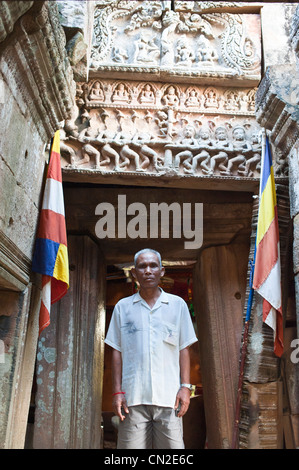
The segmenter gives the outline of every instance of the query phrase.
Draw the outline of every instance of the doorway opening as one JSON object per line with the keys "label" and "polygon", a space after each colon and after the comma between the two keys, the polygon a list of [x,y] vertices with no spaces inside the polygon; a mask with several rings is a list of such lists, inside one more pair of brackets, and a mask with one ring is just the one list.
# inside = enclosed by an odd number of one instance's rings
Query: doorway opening
{"label": "doorway opening", "polygon": [[[192,384],[196,386],[194,395],[191,399],[189,409],[183,419],[184,435],[185,448],[190,449],[199,449],[204,448],[206,437],[206,428],[204,410],[203,395],[198,342],[190,346],[190,355],[191,367],[190,380]],[[160,287],[166,292],[180,296],[186,301],[197,337],[197,326],[194,309],[193,292],[193,262],[178,261],[178,262],[165,263],[166,270],[165,275],[161,280]],[[115,304],[122,298],[131,295],[137,291],[137,287],[135,283],[132,279],[129,272],[130,267],[127,263],[123,265],[111,265],[107,267],[106,315],[106,334],[108,329]],[[116,448],[117,436],[118,419],[114,414],[112,406],[111,355],[112,349],[105,344],[104,365],[103,390],[102,413],[103,420],[102,424],[103,428],[103,447],[108,449]]]}
{"label": "doorway opening", "polygon": [[[103,344],[114,306],[119,299],[131,295],[135,288],[127,273],[135,253],[150,242],[150,247],[161,252],[166,271],[161,287],[166,291],[183,296],[190,308],[190,313],[199,341],[191,347],[191,383],[197,386],[197,398],[192,400],[188,414],[185,418],[184,433],[186,448],[203,449],[208,434],[208,448],[223,448],[223,437],[229,442],[230,425],[235,398],[235,380],[238,367],[238,354],[240,343],[252,213],[252,195],[244,192],[209,191],[178,188],[144,187],[141,192],[130,186],[79,185],[70,183],[64,187],[68,233],[68,243],[70,266],[70,290],[60,303],[53,305],[53,321],[45,331],[47,346],[38,359],[37,370],[40,374],[37,392],[34,428],[38,430],[35,448],[115,448],[117,430],[112,421],[111,390],[111,349]],[[109,207],[116,207],[119,195],[126,196],[127,206],[137,202],[146,204],[164,201],[169,205],[175,201],[181,203],[203,203],[204,242],[201,249],[185,250],[181,239],[172,237],[147,239],[124,237],[97,239],[95,235],[95,227],[99,219],[94,210],[100,202],[109,203]],[[38,396],[48,400],[41,407]],[[102,418],[103,432],[98,428]],[[56,354],[50,354],[55,347]],[[86,411],[82,414],[83,405]]]}

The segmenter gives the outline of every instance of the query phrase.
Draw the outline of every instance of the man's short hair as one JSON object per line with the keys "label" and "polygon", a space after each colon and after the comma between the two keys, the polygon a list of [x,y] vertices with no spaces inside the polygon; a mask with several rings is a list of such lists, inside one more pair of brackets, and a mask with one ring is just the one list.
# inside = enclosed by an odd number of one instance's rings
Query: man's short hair
{"label": "man's short hair", "polygon": [[162,266],[162,261],[160,253],[157,251],[149,248],[145,248],[137,252],[134,257],[134,266],[136,267],[137,260],[140,255],[149,252],[154,253],[158,258],[160,266],[161,268]]}

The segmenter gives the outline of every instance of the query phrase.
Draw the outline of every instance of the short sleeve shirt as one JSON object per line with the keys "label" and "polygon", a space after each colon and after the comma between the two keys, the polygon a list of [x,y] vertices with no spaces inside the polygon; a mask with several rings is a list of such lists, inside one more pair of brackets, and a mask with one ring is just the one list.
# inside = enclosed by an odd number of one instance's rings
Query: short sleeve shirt
{"label": "short sleeve shirt", "polygon": [[177,392],[180,386],[179,352],[197,341],[194,329],[186,302],[178,296],[166,293],[161,288],[161,294],[152,309],[138,293],[121,300],[115,306],[105,341],[105,343],[122,353],[122,389],[125,393],[128,406],[145,404],[169,407],[174,407]]}

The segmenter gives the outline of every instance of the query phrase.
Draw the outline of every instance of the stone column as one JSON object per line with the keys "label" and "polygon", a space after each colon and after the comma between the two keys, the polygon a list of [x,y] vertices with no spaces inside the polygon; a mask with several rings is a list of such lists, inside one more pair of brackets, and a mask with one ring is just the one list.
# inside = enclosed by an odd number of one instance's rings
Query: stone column
{"label": "stone column", "polygon": [[36,369],[36,385],[34,431],[33,448],[38,449],[46,448],[57,449],[101,449],[101,412],[105,319],[105,282],[106,274],[105,263],[97,245],[88,236],[70,236],[68,239],[70,267],[70,289],[64,298],[52,309],[50,326],[42,334],[39,340]]}
{"label": "stone column", "polygon": [[39,290],[29,284],[22,293],[4,290],[0,292],[0,301],[1,343],[3,347],[3,352],[0,363],[0,391],[2,399],[0,409],[0,448],[10,449],[15,448],[23,448],[26,434],[28,413],[30,403],[32,380],[34,369],[38,328],[39,298]]}
{"label": "stone column", "polygon": [[286,9],[289,20],[286,25],[286,29],[289,34],[289,45],[293,47],[293,56],[289,52],[286,56],[281,50],[280,62],[276,61],[268,67],[257,91],[256,98],[256,112],[257,120],[260,124],[271,132],[270,139],[273,145],[274,159],[279,168],[284,168],[284,174],[289,177],[290,215],[292,224],[289,236],[293,244],[289,264],[293,264],[288,283],[283,286],[286,298],[287,296],[284,312],[286,322],[284,336],[285,349],[280,366],[283,378],[284,390],[284,405],[283,428],[286,448],[293,448],[298,447],[299,440],[298,431],[299,407],[297,397],[298,397],[299,383],[298,362],[292,341],[298,339],[299,333],[299,276],[299,257],[298,252],[299,240],[298,236],[299,208],[298,200],[299,196],[298,178],[299,172],[298,159],[299,137],[299,115],[298,111],[299,93],[298,65],[299,53],[299,6],[287,4]]}
{"label": "stone column", "polygon": [[213,449],[230,448],[231,444],[235,409],[239,367],[239,354],[242,331],[242,315],[244,303],[246,286],[246,272],[248,260],[248,244],[235,242],[229,245],[208,247],[202,251],[194,273],[194,298],[199,338],[200,358],[203,386],[204,403],[207,433],[208,447]]}
{"label": "stone column", "polygon": [[[245,366],[239,422],[239,448],[248,449],[255,449],[282,448],[283,444],[283,392],[279,359],[274,354],[273,330],[264,324],[262,319],[263,299],[258,293],[254,292],[249,328],[248,345]],[[288,250],[289,234],[289,210],[287,186],[278,185],[276,189],[277,194],[278,212],[280,231],[281,261],[282,269],[282,281],[284,287],[287,276],[286,269],[286,258]],[[249,260],[253,260],[254,254],[257,221],[258,217],[258,199],[256,198],[253,207],[252,230]],[[287,290],[283,288],[283,310],[284,312],[288,294]],[[249,265],[246,299],[247,304],[250,269]]]}
{"label": "stone column", "polygon": [[60,122],[67,118],[73,102],[73,89],[72,71],[65,52],[65,35],[59,23],[56,2],[11,1],[0,1],[0,115],[1,125],[0,148],[0,185],[1,191],[0,218],[0,345],[1,349],[0,372],[1,395],[0,418],[0,448],[20,448],[24,447],[36,353],[40,296],[39,278],[31,272],[31,262],[43,186],[44,171],[48,155],[44,153],[45,146],[51,139]]}

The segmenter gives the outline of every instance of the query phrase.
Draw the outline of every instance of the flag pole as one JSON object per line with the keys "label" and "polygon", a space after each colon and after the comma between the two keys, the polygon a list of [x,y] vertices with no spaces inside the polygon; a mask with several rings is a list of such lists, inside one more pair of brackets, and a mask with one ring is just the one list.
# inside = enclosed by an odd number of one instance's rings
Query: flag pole
{"label": "flag pole", "polygon": [[[242,391],[244,374],[245,364],[247,353],[249,326],[251,315],[254,291],[253,286],[253,280],[255,263],[256,253],[256,238],[257,230],[256,228],[255,241],[255,247],[254,252],[253,261],[249,261],[250,265],[249,290],[245,320],[243,337],[243,341],[241,353],[240,367],[238,383],[237,394],[235,417],[234,423],[232,443],[232,449],[237,449],[238,447],[239,427],[241,404]],[[266,141],[266,134],[265,129],[262,129],[262,152],[261,171],[261,175],[262,175],[264,160]],[[260,189],[259,194],[260,196]]]}

